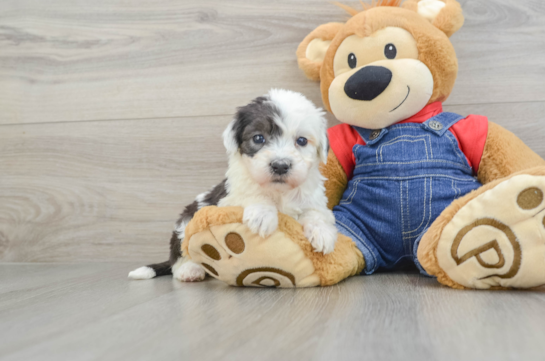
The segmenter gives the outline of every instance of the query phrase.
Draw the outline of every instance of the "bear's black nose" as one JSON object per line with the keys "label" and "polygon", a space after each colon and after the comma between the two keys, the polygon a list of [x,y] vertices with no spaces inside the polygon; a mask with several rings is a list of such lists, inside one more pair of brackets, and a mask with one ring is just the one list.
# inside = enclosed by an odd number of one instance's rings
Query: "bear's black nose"
{"label": "bear's black nose", "polygon": [[359,70],[350,77],[345,84],[344,89],[347,96],[353,99],[369,101],[374,99],[382,93],[388,86],[392,77],[392,72],[387,68],[379,66],[366,66]]}

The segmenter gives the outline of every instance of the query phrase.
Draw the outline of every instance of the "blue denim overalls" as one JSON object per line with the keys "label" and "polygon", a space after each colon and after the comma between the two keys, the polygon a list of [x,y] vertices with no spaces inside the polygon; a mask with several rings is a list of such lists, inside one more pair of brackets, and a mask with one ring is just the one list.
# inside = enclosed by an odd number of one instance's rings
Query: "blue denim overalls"
{"label": "blue denim overalls", "polygon": [[449,128],[465,117],[453,113],[443,112],[422,123],[410,123],[396,124],[381,130],[371,130],[355,127],[366,143],[365,147],[357,144],[353,147],[356,163],[353,175],[339,205],[333,209],[339,231],[353,239],[364,256],[366,262],[364,273],[370,274],[378,270],[390,270],[413,262],[423,271],[416,258],[417,246],[422,236],[444,209],[456,199],[482,186],[473,175],[472,169]]}

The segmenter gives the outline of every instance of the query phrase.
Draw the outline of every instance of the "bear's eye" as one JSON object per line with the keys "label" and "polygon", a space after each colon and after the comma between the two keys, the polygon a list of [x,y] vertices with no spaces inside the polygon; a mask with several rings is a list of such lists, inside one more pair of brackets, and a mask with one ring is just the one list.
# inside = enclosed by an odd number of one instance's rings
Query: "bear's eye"
{"label": "bear's eye", "polygon": [[253,139],[254,143],[259,144],[263,144],[265,141],[265,139],[263,135],[256,135],[252,137],[254,138]]}
{"label": "bear's eye", "polygon": [[384,53],[387,59],[393,59],[395,58],[397,54],[397,50],[394,44],[393,44],[390,43],[385,46]]}
{"label": "bear's eye", "polygon": [[348,56],[348,64],[351,69],[355,68],[357,64],[357,60],[356,56],[352,53],[351,52]]}

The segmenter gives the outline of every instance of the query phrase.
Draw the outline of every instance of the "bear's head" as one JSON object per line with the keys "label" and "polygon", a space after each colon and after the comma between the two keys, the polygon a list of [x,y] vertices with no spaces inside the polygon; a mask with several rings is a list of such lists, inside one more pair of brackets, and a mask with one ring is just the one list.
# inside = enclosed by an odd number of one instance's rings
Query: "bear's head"
{"label": "bear's head", "polygon": [[299,46],[297,52],[299,66],[311,80],[321,80],[321,91],[324,105],[341,122],[369,129],[380,129],[405,119],[417,113],[428,104],[447,99],[454,85],[458,67],[455,52],[449,37],[461,27],[464,21],[460,4],[454,0],[407,0],[400,6],[401,0],[381,0],[361,12],[340,4],[353,16],[345,23],[330,23],[319,26],[306,37]]}

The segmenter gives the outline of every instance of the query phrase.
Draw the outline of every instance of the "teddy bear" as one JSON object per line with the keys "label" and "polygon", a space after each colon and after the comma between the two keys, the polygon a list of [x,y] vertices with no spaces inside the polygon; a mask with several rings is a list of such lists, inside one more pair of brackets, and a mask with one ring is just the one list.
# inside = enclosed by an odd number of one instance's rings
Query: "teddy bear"
{"label": "teddy bear", "polygon": [[[442,111],[442,104],[453,90],[458,68],[456,55],[449,37],[462,27],[464,20],[460,4],[453,0],[384,0],[365,7],[362,12],[340,4],[352,17],[345,23],[326,23],[313,30],[300,44],[296,53],[299,66],[309,79],[319,81],[324,106],[342,123],[329,129],[330,150],[321,170],[325,177],[328,206],[333,210],[339,232],[334,252],[326,255],[314,252],[297,221],[280,213],[278,230],[265,239],[250,232],[242,221],[243,209],[234,207],[204,207],[187,226],[182,248],[185,255],[204,266],[210,275],[231,285],[266,287],[306,287],[331,285],[351,276],[398,269],[411,265],[449,287],[463,289],[531,288],[545,284],[545,161],[513,134],[482,115],[462,115]],[[213,258],[205,251],[216,248]]]}

